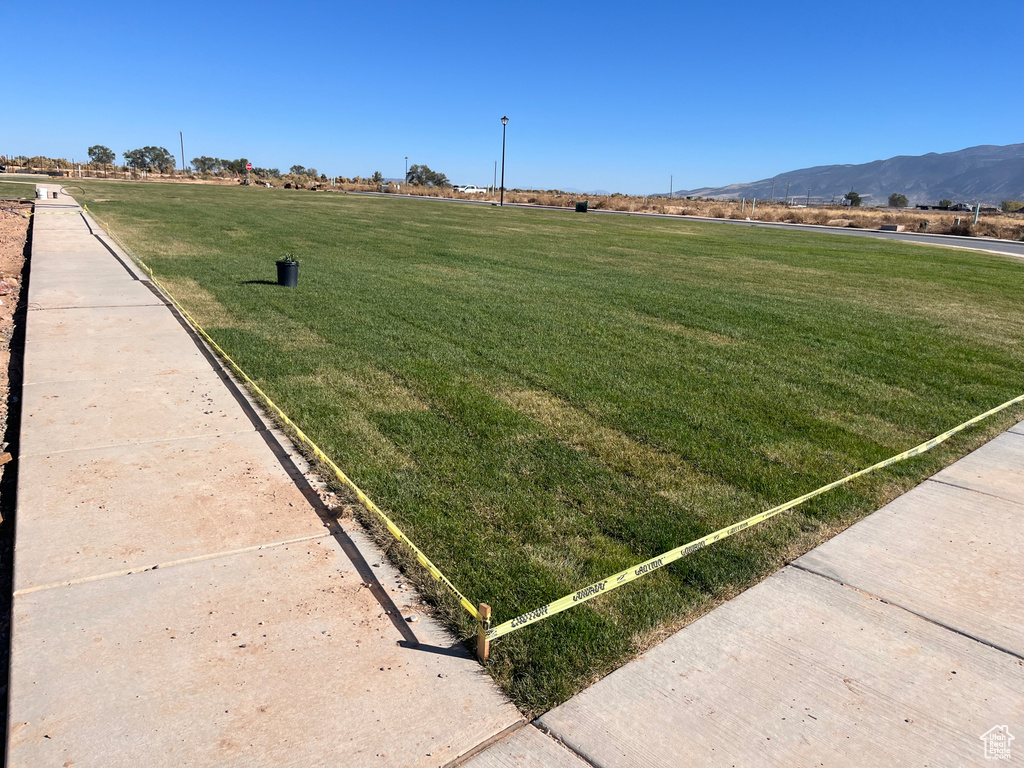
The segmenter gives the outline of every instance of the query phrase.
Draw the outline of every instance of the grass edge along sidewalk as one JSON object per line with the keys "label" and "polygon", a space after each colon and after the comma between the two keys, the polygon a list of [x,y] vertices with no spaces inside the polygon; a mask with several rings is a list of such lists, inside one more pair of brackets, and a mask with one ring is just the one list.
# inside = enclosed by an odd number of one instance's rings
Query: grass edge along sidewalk
{"label": "grass edge along sidewalk", "polygon": [[[930,451],[956,434],[979,422],[1024,400],[1023,393],[954,427],[916,446],[789,501],[668,551],[494,627],[490,627],[491,607],[485,604],[474,606],[386,514],[291,420],[205,331],[158,280],[151,269],[112,230],[106,222],[93,217],[104,229],[146,273],[196,331],[244,382],[253,392],[338,479],[355,494],[362,506],[381,520],[393,537],[408,547],[422,566],[457,598],[461,606],[476,620],[478,627],[477,655],[482,663],[488,660],[490,642],[606,593],[666,566],[704,547],[762,523],[809,500],[863,476]],[[83,205],[83,212],[92,213]]]}

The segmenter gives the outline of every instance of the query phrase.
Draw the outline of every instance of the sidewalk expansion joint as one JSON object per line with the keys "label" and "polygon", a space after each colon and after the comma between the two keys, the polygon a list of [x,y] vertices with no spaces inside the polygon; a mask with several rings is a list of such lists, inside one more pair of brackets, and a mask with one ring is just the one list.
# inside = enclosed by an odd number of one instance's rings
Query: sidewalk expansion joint
{"label": "sidewalk expansion joint", "polygon": [[234,435],[268,431],[252,428],[197,435],[188,435],[177,437],[164,437],[134,442],[125,442],[97,445],[91,445],[87,447],[77,447],[57,450],[41,451],[29,453],[23,452],[19,454],[19,459],[42,456],[49,457],[55,455],[71,454],[77,452],[81,452],[120,447],[139,446],[144,446],[156,444],[171,443],[181,441],[226,437]]}
{"label": "sidewalk expansion joint", "polygon": [[28,305],[27,310],[34,312],[60,310],[83,309],[133,308],[152,306],[168,306],[166,301],[156,301],[151,304],[106,305],[90,305],[68,306],[53,306],[45,307]]}
{"label": "sidewalk expansion joint", "polygon": [[535,720],[531,725],[537,729],[542,734],[564,748],[588,766],[595,768],[599,768],[599,765],[587,755],[578,751],[559,737],[551,730],[541,725]]}
{"label": "sidewalk expansion joint", "polygon": [[1024,656],[1014,651],[978,637],[925,615],[871,592],[859,588],[852,584],[792,562],[788,566],[829,581],[907,613],[947,631],[973,641],[1024,662]]}
{"label": "sidewalk expansion joint", "polygon": [[299,543],[324,539],[334,537],[330,532],[326,532],[273,542],[182,559],[116,571],[45,585],[34,586],[14,591],[12,595],[16,597],[42,591],[99,581],[183,565],[258,551]]}
{"label": "sidewalk expansion joint", "polygon": [[962,486],[952,482],[942,480],[938,480],[934,478],[928,478],[926,482],[935,482],[935,483],[984,496],[997,499],[1001,501],[1020,506],[1024,506],[1022,502],[1004,497],[997,494]]}
{"label": "sidewalk expansion joint", "polygon": [[510,726],[484,740],[461,755],[444,764],[441,768],[459,768],[485,752],[492,747],[510,737],[529,725],[525,720],[520,720]]}

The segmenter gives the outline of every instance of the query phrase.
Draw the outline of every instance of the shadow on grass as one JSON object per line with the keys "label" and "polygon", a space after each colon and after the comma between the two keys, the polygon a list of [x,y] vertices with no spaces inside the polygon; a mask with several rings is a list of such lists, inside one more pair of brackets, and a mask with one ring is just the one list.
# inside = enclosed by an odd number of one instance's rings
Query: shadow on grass
{"label": "shadow on grass", "polygon": [[244,285],[278,285],[277,281],[265,280],[249,280],[247,281],[242,281],[241,284]]}

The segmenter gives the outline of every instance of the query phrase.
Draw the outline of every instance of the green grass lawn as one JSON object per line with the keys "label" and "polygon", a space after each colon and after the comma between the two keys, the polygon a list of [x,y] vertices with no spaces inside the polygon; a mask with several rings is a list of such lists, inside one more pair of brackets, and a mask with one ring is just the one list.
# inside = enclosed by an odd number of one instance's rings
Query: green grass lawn
{"label": "green grass lawn", "polygon": [[[499,623],[659,553],[903,450],[1023,391],[1024,264],[1009,258],[877,240],[724,225],[266,189],[80,181],[81,198],[142,256],[215,339],[348,474],[395,519],[472,601],[489,602]],[[620,589],[494,643],[490,671],[526,713],[541,712],[980,444],[1022,415],[1017,407],[932,452],[839,490]],[[297,290],[277,287],[274,261],[287,252],[302,260]],[[463,637],[474,631],[467,617],[442,599],[439,611]]]}
{"label": "green grass lawn", "polygon": [[17,183],[0,179],[0,200],[29,200],[35,198],[35,187],[34,183]]}

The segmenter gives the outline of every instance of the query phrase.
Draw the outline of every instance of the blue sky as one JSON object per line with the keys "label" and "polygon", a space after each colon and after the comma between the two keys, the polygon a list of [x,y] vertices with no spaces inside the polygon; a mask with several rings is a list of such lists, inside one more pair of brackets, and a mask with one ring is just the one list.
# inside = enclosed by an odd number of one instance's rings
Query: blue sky
{"label": "blue sky", "polygon": [[642,3],[578,2],[467,3],[51,2],[20,3],[15,24],[3,34],[9,78],[0,126],[0,153],[85,158],[87,146],[104,143],[117,152],[157,144],[179,154],[178,131],[184,131],[186,161],[199,154],[247,159],[264,167],[312,166],[330,175],[403,175],[405,158],[443,172],[455,183],[489,184],[501,152],[501,115],[509,115],[505,186],[618,191],[639,194],[667,191],[671,174],[676,189],[749,181],[812,165],[865,162],[900,154],[950,151],[974,145],[1024,143],[1024,4],[821,2]]}

